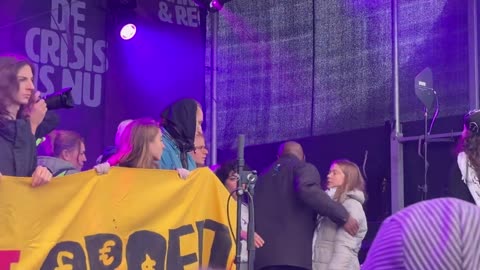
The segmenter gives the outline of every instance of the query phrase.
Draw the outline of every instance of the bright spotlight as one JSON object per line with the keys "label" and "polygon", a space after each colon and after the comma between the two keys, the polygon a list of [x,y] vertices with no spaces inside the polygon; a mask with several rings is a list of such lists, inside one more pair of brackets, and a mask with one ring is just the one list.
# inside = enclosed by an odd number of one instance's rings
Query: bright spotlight
{"label": "bright spotlight", "polygon": [[120,34],[121,38],[125,40],[129,40],[129,39],[133,38],[136,32],[136,27],[135,25],[130,23],[131,24],[127,24],[121,28]]}

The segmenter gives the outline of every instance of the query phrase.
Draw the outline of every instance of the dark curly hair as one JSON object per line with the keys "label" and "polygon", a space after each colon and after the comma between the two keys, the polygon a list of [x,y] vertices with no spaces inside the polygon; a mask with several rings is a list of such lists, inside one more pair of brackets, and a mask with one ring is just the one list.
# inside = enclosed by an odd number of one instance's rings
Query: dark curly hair
{"label": "dark curly hair", "polygon": [[[215,172],[215,173],[218,178],[222,183],[223,184],[225,184],[225,181],[228,179],[230,172],[237,172],[237,168],[238,162],[237,160],[228,160],[220,165],[220,166]],[[246,164],[245,163],[244,170],[250,170],[250,167]]]}
{"label": "dark curly hair", "polygon": [[480,118],[480,110],[474,110],[465,115],[464,120],[464,130],[461,137],[457,148],[458,152],[465,152],[471,165],[475,171],[478,177],[480,174]]}
{"label": "dark curly hair", "polygon": [[459,142],[459,152],[463,151],[468,155],[468,159],[476,174],[480,177],[480,135],[476,133],[472,132],[468,130],[465,130]]}

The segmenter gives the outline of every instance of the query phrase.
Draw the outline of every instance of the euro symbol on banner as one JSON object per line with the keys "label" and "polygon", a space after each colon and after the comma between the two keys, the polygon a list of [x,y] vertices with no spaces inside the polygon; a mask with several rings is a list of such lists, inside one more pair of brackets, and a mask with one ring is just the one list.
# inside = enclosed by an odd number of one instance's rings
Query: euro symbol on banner
{"label": "euro symbol on banner", "polygon": [[56,270],[72,270],[73,268],[74,267],[70,264],[64,264],[64,258],[73,259],[74,257],[73,253],[66,251],[60,251],[57,255],[57,264],[58,266],[53,269]]}
{"label": "euro symbol on banner", "polygon": [[144,262],[141,265],[141,270],[155,270],[156,261],[151,259],[149,255],[147,254],[146,253],[146,258]]}
{"label": "euro symbol on banner", "polygon": [[115,242],[113,240],[110,240],[106,241],[101,249],[99,249],[99,261],[100,261],[106,266],[108,266],[112,264],[114,260],[114,256],[109,256],[109,254],[111,251],[111,247],[115,246]]}

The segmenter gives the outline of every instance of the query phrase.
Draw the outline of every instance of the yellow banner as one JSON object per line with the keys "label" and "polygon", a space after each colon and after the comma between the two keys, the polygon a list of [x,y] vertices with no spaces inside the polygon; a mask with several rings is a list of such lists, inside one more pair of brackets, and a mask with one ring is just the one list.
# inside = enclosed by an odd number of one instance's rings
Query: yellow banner
{"label": "yellow banner", "polygon": [[[97,176],[93,170],[73,175],[55,178],[49,184],[35,188],[30,187],[31,179],[25,178],[3,177],[0,181],[0,269],[25,270],[95,270],[126,269],[141,270],[214,268],[219,269],[233,269],[235,246],[226,214],[228,193],[212,172],[208,168],[194,170],[188,180],[181,180],[175,171],[119,168],[113,168],[107,175]],[[230,221],[234,232],[236,223],[234,203],[230,203]]]}

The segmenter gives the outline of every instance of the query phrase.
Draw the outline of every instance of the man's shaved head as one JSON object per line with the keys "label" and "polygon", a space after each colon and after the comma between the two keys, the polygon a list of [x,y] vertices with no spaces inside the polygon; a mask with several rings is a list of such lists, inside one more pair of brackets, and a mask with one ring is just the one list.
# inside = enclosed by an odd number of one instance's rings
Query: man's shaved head
{"label": "man's shaved head", "polygon": [[302,146],[298,143],[294,141],[289,141],[280,145],[279,149],[278,150],[278,157],[280,157],[287,154],[290,154],[295,156],[301,160],[304,160],[304,154]]}

